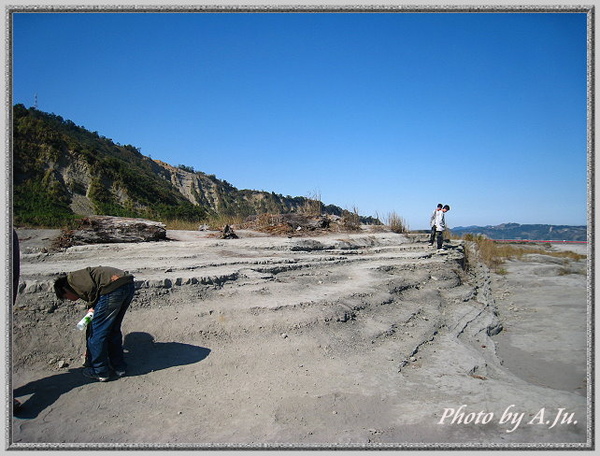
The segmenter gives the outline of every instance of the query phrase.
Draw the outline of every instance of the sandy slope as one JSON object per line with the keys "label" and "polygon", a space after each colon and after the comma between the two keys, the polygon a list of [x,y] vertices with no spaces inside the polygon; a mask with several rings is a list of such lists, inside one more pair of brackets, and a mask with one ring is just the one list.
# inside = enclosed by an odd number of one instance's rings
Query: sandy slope
{"label": "sandy slope", "polygon": [[[547,256],[532,262],[513,262],[508,276],[495,276],[478,264],[465,271],[463,246],[454,240],[445,254],[438,254],[420,238],[387,233],[333,234],[311,238],[266,237],[242,231],[238,240],[220,240],[201,232],[168,232],[169,242],[74,247],[54,254],[39,250],[56,233],[24,230],[19,233],[22,240],[22,288],[13,318],[13,388],[25,405],[12,422],[12,445],[27,448],[34,444],[121,444],[250,447],[285,445],[300,448],[336,446],[368,448],[445,445],[503,446],[524,443],[587,445],[586,366],[586,277],[581,274],[560,275]],[[85,312],[85,305],[59,304],[49,290],[57,273],[95,265],[113,265],[134,273],[139,291],[123,325],[129,370],[126,377],[106,383],[87,381],[80,372],[83,335],[74,326]],[[575,262],[567,266],[573,273],[586,262]],[[555,295],[558,288],[563,292],[554,300],[540,298]],[[563,412],[553,427],[555,417],[561,408]]]}

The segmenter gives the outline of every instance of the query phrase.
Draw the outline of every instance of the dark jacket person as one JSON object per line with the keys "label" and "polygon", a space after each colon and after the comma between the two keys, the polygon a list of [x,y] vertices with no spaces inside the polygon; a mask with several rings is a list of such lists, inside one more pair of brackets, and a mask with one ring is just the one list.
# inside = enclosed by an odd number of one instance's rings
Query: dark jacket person
{"label": "dark jacket person", "polygon": [[118,377],[125,375],[126,365],[123,354],[121,326],[124,315],[134,296],[134,277],[125,271],[112,267],[97,266],[75,271],[60,277],[54,282],[54,289],[57,297],[62,300],[67,299],[73,301],[81,299],[87,302],[94,311],[94,315],[87,332],[87,349],[86,360],[89,365],[83,372],[85,376],[101,381],[109,381],[111,368]]}

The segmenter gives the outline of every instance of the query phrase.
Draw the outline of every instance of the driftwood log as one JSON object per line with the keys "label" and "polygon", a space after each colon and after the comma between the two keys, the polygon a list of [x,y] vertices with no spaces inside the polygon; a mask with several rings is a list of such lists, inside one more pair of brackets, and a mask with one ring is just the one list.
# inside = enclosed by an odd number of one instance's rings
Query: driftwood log
{"label": "driftwood log", "polygon": [[68,230],[63,230],[63,234],[58,238],[55,247],[60,248],[65,248],[76,245],[94,244],[103,243],[121,243],[146,242],[166,240],[166,227],[163,223],[137,218],[129,218],[105,216],[90,216],[81,220],[79,225],[76,229]]}

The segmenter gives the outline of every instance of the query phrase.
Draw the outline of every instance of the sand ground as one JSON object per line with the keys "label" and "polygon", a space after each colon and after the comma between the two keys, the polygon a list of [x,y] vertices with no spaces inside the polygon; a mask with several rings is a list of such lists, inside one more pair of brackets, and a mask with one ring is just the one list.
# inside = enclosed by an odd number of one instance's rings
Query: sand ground
{"label": "sand ground", "polygon": [[[428,246],[424,236],[406,236],[388,232],[335,233],[314,237],[270,237],[251,232],[238,232],[240,239],[221,240],[206,232],[168,231],[169,241],[156,243],[87,245],[56,252],[45,251],[57,231],[20,230],[22,261],[20,293],[12,318],[12,389],[23,405],[9,428],[11,448],[57,447],[106,448],[158,447],[179,448],[333,448],[370,449],[393,448],[589,448],[591,444],[588,369],[589,315],[586,260],[565,262],[542,254],[507,263],[505,275],[494,274],[471,258],[466,267],[463,241],[451,241],[443,254]],[[96,265],[111,265],[134,273],[138,292],[123,324],[128,375],[102,384],[81,376],[84,335],[74,327],[88,308],[82,303],[59,303],[51,292],[52,280],[60,273]],[[553,248],[586,249],[579,244]]]}

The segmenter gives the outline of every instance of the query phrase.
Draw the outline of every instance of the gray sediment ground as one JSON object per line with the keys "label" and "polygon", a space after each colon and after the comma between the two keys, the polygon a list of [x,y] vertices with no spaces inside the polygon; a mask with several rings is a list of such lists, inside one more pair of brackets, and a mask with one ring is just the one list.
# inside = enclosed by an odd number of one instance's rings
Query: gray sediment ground
{"label": "gray sediment ground", "polygon": [[[11,445],[17,449],[38,445],[160,446],[250,448],[390,448],[507,447],[590,448],[587,360],[589,332],[586,260],[559,262],[545,255],[507,263],[507,275],[493,274],[471,254],[466,260],[463,241],[450,241],[442,254],[429,247],[424,236],[376,232],[285,238],[238,231],[239,239],[221,240],[204,232],[168,231],[169,242],[87,245],[51,253],[47,248],[57,231],[21,230],[21,286],[12,317],[12,387],[23,408],[11,421]],[[136,276],[136,296],[123,324],[128,376],[100,384],[81,375],[84,335],[74,327],[88,307],[82,303],[60,303],[52,294],[52,283],[59,273],[97,265],[115,266],[129,271]]]}

